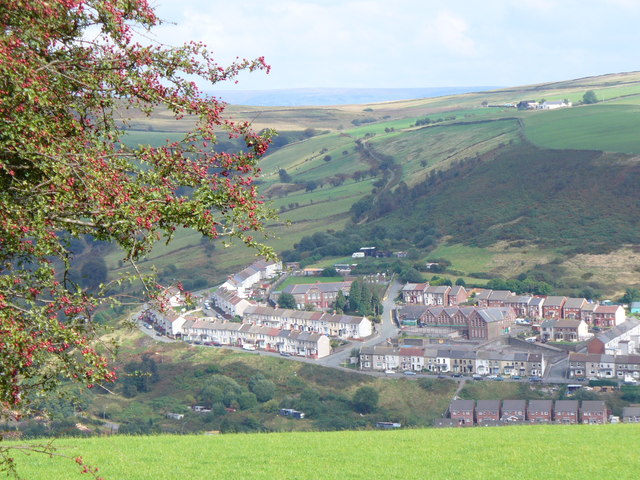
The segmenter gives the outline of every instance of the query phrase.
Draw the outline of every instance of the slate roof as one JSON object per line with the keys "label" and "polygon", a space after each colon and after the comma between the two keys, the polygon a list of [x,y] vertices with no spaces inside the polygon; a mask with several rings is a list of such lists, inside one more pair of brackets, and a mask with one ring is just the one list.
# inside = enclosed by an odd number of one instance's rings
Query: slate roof
{"label": "slate roof", "polygon": [[475,403],[474,400],[457,399],[452,401],[449,408],[450,412],[453,411],[473,411]]}
{"label": "slate roof", "polygon": [[568,309],[581,309],[584,304],[586,303],[586,299],[582,298],[568,298],[565,303],[563,307],[563,308]]}
{"label": "slate roof", "polygon": [[577,415],[578,409],[578,400],[556,400],[555,403],[555,408],[554,408],[556,415],[562,413],[576,413]]}
{"label": "slate roof", "polygon": [[598,334],[595,338],[601,341],[605,344],[614,339],[639,326],[640,324],[640,320],[631,318],[626,321],[618,325]]}
{"label": "slate roof", "polygon": [[560,307],[566,299],[566,297],[562,296],[549,296],[545,298],[544,306],[547,307]]}
{"label": "slate roof", "polygon": [[581,407],[582,412],[597,413],[606,412],[606,405],[604,401],[592,400],[586,401],[588,400],[583,400],[582,403],[582,409]]}
{"label": "slate roof", "polygon": [[344,282],[320,282],[309,284],[290,284],[283,289],[283,293],[289,293],[294,295],[299,294],[305,294],[311,290],[316,289],[324,293],[341,291],[348,293],[352,283],[352,281],[346,281]]}
{"label": "slate roof", "polygon": [[547,411],[549,415],[551,415],[553,406],[553,401],[551,400],[537,399],[539,400],[529,400],[528,407],[528,413],[531,414],[533,413],[538,414],[543,414]]}

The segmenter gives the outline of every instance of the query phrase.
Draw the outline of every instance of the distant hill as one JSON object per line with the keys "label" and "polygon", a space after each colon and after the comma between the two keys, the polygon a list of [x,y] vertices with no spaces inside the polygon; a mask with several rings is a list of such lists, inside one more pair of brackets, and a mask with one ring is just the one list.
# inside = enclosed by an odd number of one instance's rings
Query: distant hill
{"label": "distant hill", "polygon": [[[448,95],[441,89],[418,93],[415,89],[399,90],[398,96],[422,96],[414,99],[361,104],[337,105],[339,95],[351,94],[348,90],[331,92],[331,106],[265,106],[231,105],[228,110],[235,118],[251,121],[255,128],[272,127],[279,133],[269,154],[261,161],[260,189],[280,213],[280,221],[270,224],[271,244],[279,253],[297,248],[297,256],[307,264],[322,266],[344,261],[351,254],[349,249],[364,244],[392,250],[414,249],[417,260],[440,257],[450,261],[455,274],[475,282],[473,274],[513,277],[549,267],[560,288],[568,294],[578,294],[585,285],[614,296],[630,286],[639,287],[640,255],[640,205],[637,192],[640,158],[640,71],[542,84]],[[247,262],[245,249],[216,249],[214,256],[203,251],[200,235],[178,232],[174,246],[160,246],[150,257],[168,277],[214,284],[238,267]],[[135,142],[160,142],[177,134],[167,115],[158,114],[151,119],[142,118],[131,121]],[[574,107],[555,110],[519,110],[513,106],[522,101],[568,100]],[[584,94],[592,89],[599,102],[592,105],[581,105]],[[319,91],[304,91],[297,100],[308,104]],[[117,269],[119,255],[113,254],[107,259],[111,268]],[[372,88],[358,95],[383,94]],[[334,237],[330,242],[322,235],[328,231]],[[444,94],[430,99],[422,95]]]}
{"label": "distant hill", "polygon": [[468,87],[440,87],[410,88],[331,88],[271,90],[238,91],[224,90],[207,92],[229,103],[237,105],[260,106],[323,106],[374,103],[408,99],[429,98],[454,95],[472,92],[480,92],[500,88],[493,86],[472,86]]}

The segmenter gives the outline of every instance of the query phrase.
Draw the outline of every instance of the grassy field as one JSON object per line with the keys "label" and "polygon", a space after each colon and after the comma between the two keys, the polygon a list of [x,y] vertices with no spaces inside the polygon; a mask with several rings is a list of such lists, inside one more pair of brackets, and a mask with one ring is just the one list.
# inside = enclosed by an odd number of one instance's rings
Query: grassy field
{"label": "grassy field", "polygon": [[[85,462],[99,467],[101,475],[106,479],[148,480],[249,479],[280,479],[303,480],[332,479],[369,480],[373,478],[392,479],[544,479],[636,479],[640,461],[634,448],[628,448],[640,442],[640,427],[619,424],[604,426],[530,426],[491,428],[272,434],[255,434],[211,436],[106,437],[83,440],[65,439],[54,442],[60,452],[72,456],[82,455]],[[70,461],[37,455],[18,457],[24,476],[32,480],[50,480],[82,478],[76,466]]]}
{"label": "grassy field", "polygon": [[527,138],[535,144],[542,147],[561,149],[585,149],[636,154],[640,153],[640,137],[636,134],[640,128],[640,106],[634,105],[616,105],[600,104],[585,107],[536,112],[528,116],[525,121]]}
{"label": "grassy field", "polygon": [[536,264],[549,262],[559,254],[553,250],[537,248],[532,246],[527,247],[511,248],[504,244],[498,244],[488,248],[475,247],[461,244],[442,244],[430,253],[429,258],[443,258],[452,262],[451,269],[461,271],[467,274],[478,272],[489,272],[500,273],[506,276],[514,275],[515,272],[530,268]]}

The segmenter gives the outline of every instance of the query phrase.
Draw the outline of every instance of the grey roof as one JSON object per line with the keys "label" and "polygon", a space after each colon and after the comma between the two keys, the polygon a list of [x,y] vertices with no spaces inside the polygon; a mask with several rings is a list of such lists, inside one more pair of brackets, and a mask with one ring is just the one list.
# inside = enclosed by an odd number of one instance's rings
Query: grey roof
{"label": "grey roof", "polygon": [[556,414],[561,413],[578,413],[578,400],[556,400],[554,409]]}
{"label": "grey roof", "polygon": [[444,285],[440,286],[429,286],[426,290],[426,292],[438,294],[444,294],[448,292],[451,288],[451,287]]}
{"label": "grey roof", "polygon": [[636,417],[640,416],[640,407],[636,406],[626,406],[628,407],[623,407],[623,411],[622,416],[625,417]]}
{"label": "grey roof", "polygon": [[562,296],[549,296],[545,299],[544,306],[549,307],[559,307],[566,301],[566,297]]}
{"label": "grey roof", "polygon": [[336,292],[340,290],[348,292],[352,283],[350,280],[345,282],[319,282],[308,284],[290,284],[283,289],[283,293],[300,294],[305,294],[311,290],[316,289],[326,293],[329,292]]}
{"label": "grey roof", "polygon": [[549,412],[551,414],[553,404],[552,400],[537,399],[539,400],[529,400],[528,407],[528,412],[531,413]]}
{"label": "grey roof", "polygon": [[526,400],[520,399],[515,400],[503,400],[502,407],[503,414],[506,412],[519,411],[523,412],[523,415],[526,410]]}
{"label": "grey roof", "polygon": [[539,306],[544,304],[545,300],[545,298],[541,297],[532,297],[532,298],[529,304],[531,306]]}
{"label": "grey roof", "polygon": [[451,411],[473,411],[475,402],[472,400],[456,399],[451,402],[449,409]]}
{"label": "grey roof", "polygon": [[639,326],[640,326],[640,320],[629,318],[628,320],[599,334],[594,338],[596,338],[606,344],[610,341]]}
{"label": "grey roof", "polygon": [[508,317],[511,313],[509,308],[494,307],[489,307],[491,308],[478,309],[478,314],[482,317],[485,322],[490,323],[501,321]]}
{"label": "grey roof", "polygon": [[421,317],[427,310],[429,306],[423,305],[407,305],[399,309],[398,313],[400,318],[411,319],[417,319]]}
{"label": "grey roof", "polygon": [[494,290],[490,293],[489,298],[489,300],[507,300],[514,295],[511,291],[505,290]]}
{"label": "grey roof", "polygon": [[476,300],[484,300],[488,299],[489,295],[491,294],[492,290],[484,289],[480,291],[475,295]]}
{"label": "grey roof", "polygon": [[[462,292],[467,293],[465,288],[461,286],[455,286],[451,287],[450,295],[455,296]],[[640,306],[640,301],[639,303],[639,308]]]}
{"label": "grey roof", "polygon": [[598,413],[602,412],[606,412],[606,405],[604,401],[592,400],[589,401],[585,400],[582,403],[582,412]]}
{"label": "grey roof", "polygon": [[295,320],[319,321],[323,322],[332,323],[352,325],[358,325],[364,321],[367,317],[362,317],[340,314],[334,314],[317,311],[302,311],[290,309],[286,309],[253,305],[248,307],[244,311],[245,315],[260,315],[279,318],[285,318]]}
{"label": "grey roof", "polygon": [[425,290],[429,287],[429,283],[408,283],[403,286],[402,291],[408,291]]}
{"label": "grey roof", "polygon": [[586,303],[586,299],[582,298],[568,298],[565,303],[563,308],[568,309],[578,309],[582,308],[583,304]]}
{"label": "grey roof", "polygon": [[499,413],[500,409],[500,400],[478,400],[476,406],[476,412],[480,413],[488,411]]}
{"label": "grey roof", "polygon": [[529,305],[533,297],[529,296],[513,296],[504,301],[506,302],[504,303],[511,304],[522,304]]}

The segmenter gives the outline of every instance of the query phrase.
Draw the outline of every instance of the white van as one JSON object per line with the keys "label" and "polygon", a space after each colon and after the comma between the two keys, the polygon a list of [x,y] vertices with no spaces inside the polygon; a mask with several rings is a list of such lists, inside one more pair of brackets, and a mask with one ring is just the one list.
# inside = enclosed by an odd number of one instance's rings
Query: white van
{"label": "white van", "polygon": [[251,344],[243,344],[242,348],[245,350],[251,351],[255,351],[257,349],[255,345]]}

